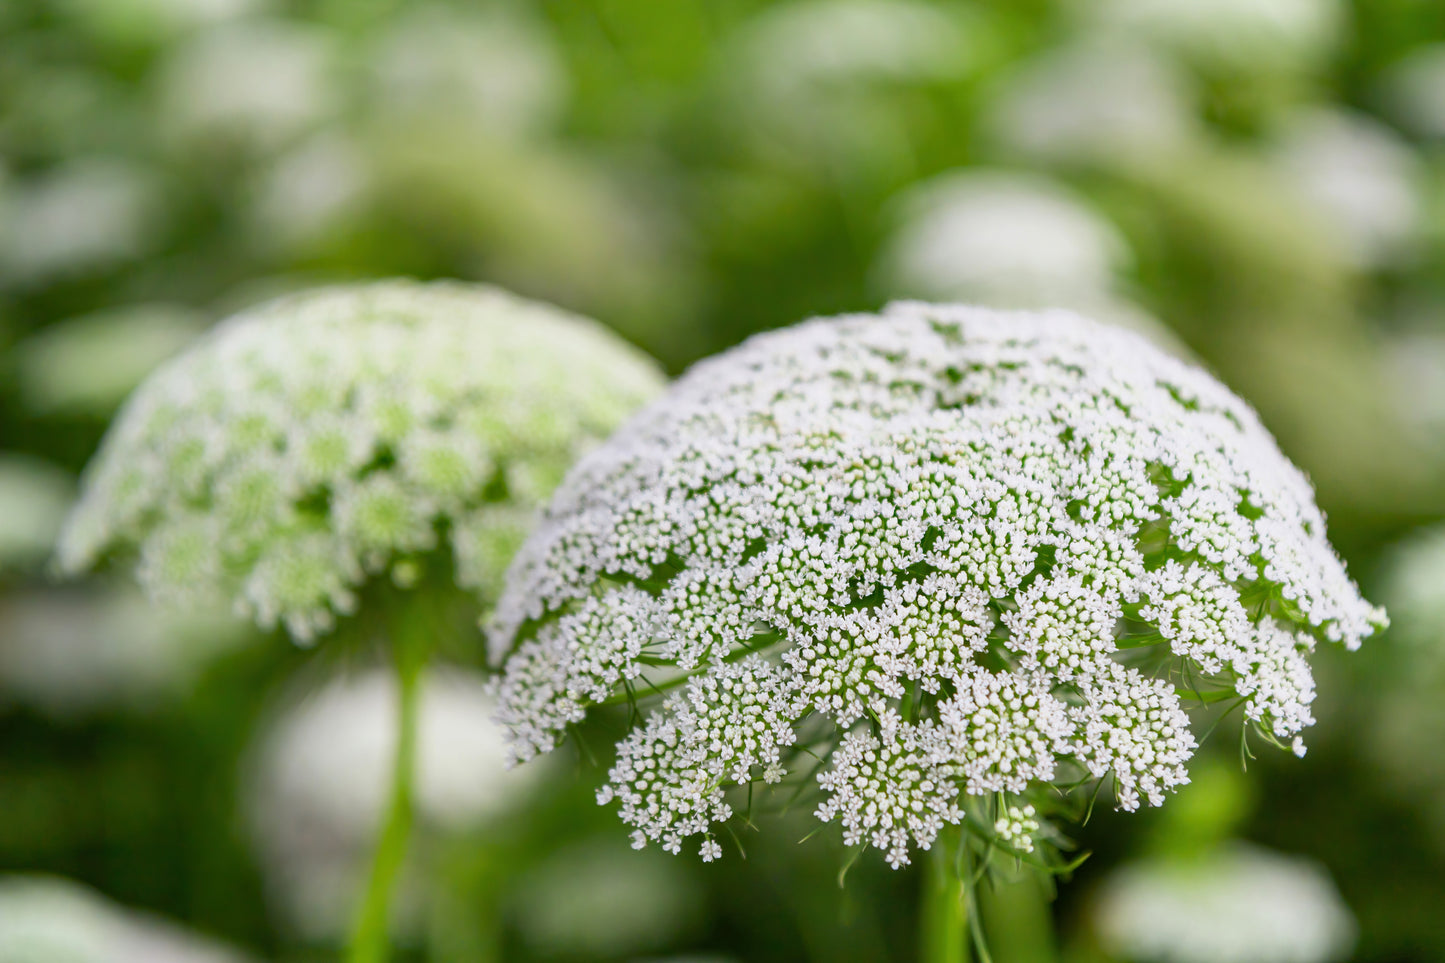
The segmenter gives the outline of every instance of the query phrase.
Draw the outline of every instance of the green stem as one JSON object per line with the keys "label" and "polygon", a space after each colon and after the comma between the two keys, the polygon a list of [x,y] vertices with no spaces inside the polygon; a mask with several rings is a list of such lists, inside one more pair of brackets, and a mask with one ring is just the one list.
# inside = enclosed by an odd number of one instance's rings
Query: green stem
{"label": "green stem", "polygon": [[1055,963],[1058,958],[1052,915],[1050,882],[1039,870],[1027,865],[998,867],[987,886],[979,887],[979,916],[989,938],[990,949],[1001,963]]}
{"label": "green stem", "polygon": [[391,900],[405,856],[413,819],[413,803],[420,680],[427,650],[425,626],[407,623],[404,611],[391,621],[390,645],[397,675],[398,693],[397,737],[388,806],[377,842],[363,899],[356,917],[347,958],[348,963],[385,963],[389,955],[390,913]]}
{"label": "green stem", "polygon": [[933,845],[926,870],[921,914],[920,963],[969,963],[969,917],[966,892],[967,846],[956,827],[945,827]]}

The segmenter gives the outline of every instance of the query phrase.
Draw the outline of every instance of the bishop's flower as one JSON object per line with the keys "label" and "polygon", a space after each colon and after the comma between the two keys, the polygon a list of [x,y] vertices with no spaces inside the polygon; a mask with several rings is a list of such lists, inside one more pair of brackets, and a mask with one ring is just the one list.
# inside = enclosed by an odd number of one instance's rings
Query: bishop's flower
{"label": "bishop's flower", "polygon": [[1329,543],[1307,479],[1281,453],[1252,410],[1211,377],[1130,334],[1065,312],[1023,313],[904,302],[878,315],[825,319],[762,335],[697,367],[572,470],[514,564],[492,625],[493,658],[506,659],[499,706],[518,761],[551,750],[592,705],[664,699],[626,732],[600,799],[617,804],[639,847],[652,840],[677,853],[686,839],[708,859],[719,856],[718,827],[772,785],[790,794],[819,790],[818,818],[840,823],[847,843],[878,847],[895,867],[960,822],[1016,854],[1030,853],[1067,790],[1107,781],[1122,809],[1157,804],[1186,780],[1196,742],[1186,705],[1235,705],[1264,739],[1299,750],[1315,692],[1307,657],[1323,641],[1355,648],[1385,617],[1361,598]]}
{"label": "bishop's flower", "polygon": [[479,285],[383,282],[317,290],[276,300],[233,317],[154,374],[125,405],[85,478],[82,496],[61,537],[58,559],[65,570],[82,571],[110,554],[129,555],[152,597],[225,600],[267,629],[281,623],[301,642],[329,630],[338,616],[353,612],[366,579],[388,572],[405,582],[420,557],[445,544],[455,564],[455,582],[488,600],[542,501],[581,449],[604,437],[662,384],[656,366],[592,322]]}

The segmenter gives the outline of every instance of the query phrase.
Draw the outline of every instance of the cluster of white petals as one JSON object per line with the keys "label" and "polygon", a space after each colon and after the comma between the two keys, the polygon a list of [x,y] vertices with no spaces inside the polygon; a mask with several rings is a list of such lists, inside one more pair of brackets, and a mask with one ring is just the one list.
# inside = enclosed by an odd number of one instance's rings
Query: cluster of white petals
{"label": "cluster of white petals", "polygon": [[847,841],[874,845],[896,866],[964,816],[968,797],[989,796],[1005,842],[1022,852],[1032,848],[1032,818],[1011,798],[1106,778],[1121,808],[1158,803],[1186,778],[1195,743],[1183,704],[1232,700],[1271,741],[1292,741],[1310,721],[1311,679],[1305,657],[1321,639],[1356,647],[1384,618],[1361,598],[1329,543],[1307,479],[1283,457],[1251,409],[1212,378],[1128,333],[1065,312],[1023,313],[902,302],[880,315],[823,319],[764,335],[698,366],[572,471],[514,564],[492,626],[493,658],[508,656],[498,695],[519,761],[551,749],[592,704],[676,689],[624,739],[603,800],[617,800],[640,845],[651,839],[676,852],[685,837],[703,835],[703,856],[717,855],[712,828],[731,814],[730,787],[809,780],[813,757],[823,757],[821,819],[840,821]]}
{"label": "cluster of white petals", "polygon": [[1006,807],[1003,815],[999,817],[994,826],[994,830],[998,838],[1007,844],[1017,846],[1022,852],[1032,852],[1034,848],[1033,834],[1041,828],[1041,824],[1032,805]]}
{"label": "cluster of white petals", "polygon": [[76,572],[115,552],[136,554],[138,576],[150,594],[161,599],[226,601],[267,629],[281,623],[302,642],[330,629],[337,615],[352,612],[365,579],[449,542],[459,584],[489,600],[538,508],[580,451],[602,438],[661,387],[662,377],[651,362],[592,322],[482,286],[381,282],[318,290],[283,298],[235,316],[151,377],[126,404],[91,467],[58,549],[61,567]]}

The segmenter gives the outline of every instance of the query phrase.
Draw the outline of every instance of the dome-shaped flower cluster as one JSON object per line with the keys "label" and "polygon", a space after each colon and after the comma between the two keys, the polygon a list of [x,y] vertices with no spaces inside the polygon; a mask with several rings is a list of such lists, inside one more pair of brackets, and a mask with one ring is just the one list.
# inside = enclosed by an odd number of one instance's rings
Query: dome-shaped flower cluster
{"label": "dome-shaped flower cluster", "polygon": [[83,570],[111,552],[135,551],[139,579],[154,597],[227,600],[267,629],[281,622],[297,640],[308,640],[355,607],[364,580],[448,542],[459,584],[490,600],[538,508],[582,448],[605,436],[663,385],[655,365],[592,322],[488,287],[384,281],[288,296],[238,315],[157,372],[128,402],[87,474],[83,495],[62,536],[58,560],[67,571]]}
{"label": "dome-shaped flower cluster", "polygon": [[651,839],[676,852],[686,837],[701,835],[704,857],[719,853],[713,828],[733,812],[727,789],[762,782],[806,786],[822,758],[820,819],[841,821],[846,841],[880,847],[895,866],[963,816],[971,797],[991,800],[981,831],[1020,852],[1031,848],[1041,790],[1110,779],[1120,806],[1131,810],[1183,783],[1195,743],[1183,703],[1234,701],[1268,740],[1298,745],[1314,692],[1306,657],[1321,639],[1356,647],[1385,617],[1361,598],[1329,544],[1307,479],[1283,457],[1252,411],[1211,377],[1155,349],[1135,335],[1064,313],[1012,313],[906,303],[879,315],[820,320],[762,336],[699,366],[574,469],[515,563],[492,626],[493,657],[508,656],[499,702],[518,760],[551,749],[591,705],[670,690],[665,702],[624,738],[602,800],[617,800],[639,846]]}

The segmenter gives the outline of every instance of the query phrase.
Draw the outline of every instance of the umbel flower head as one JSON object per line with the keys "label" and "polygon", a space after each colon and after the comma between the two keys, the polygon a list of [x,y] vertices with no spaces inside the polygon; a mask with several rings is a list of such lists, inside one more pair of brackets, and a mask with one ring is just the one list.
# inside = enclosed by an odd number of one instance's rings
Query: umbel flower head
{"label": "umbel flower head", "polygon": [[520,761],[553,748],[590,705],[670,693],[623,738],[601,800],[618,802],[639,846],[652,839],[673,852],[697,836],[705,859],[721,853],[715,830],[760,783],[822,790],[817,816],[842,823],[845,842],[879,847],[896,867],[956,822],[1018,853],[1030,852],[1060,792],[1107,779],[1122,809],[1157,803],[1184,781],[1195,744],[1185,703],[1235,702],[1265,739],[1299,749],[1315,691],[1306,657],[1323,640],[1356,647],[1385,617],[1362,599],[1330,546],[1307,479],[1283,457],[1250,408],[1208,375],[1163,353],[1135,335],[1064,312],[1016,313],[904,303],[880,315],[821,319],[759,337],[697,367],[573,470],[514,563],[492,625],[493,658],[507,656],[499,709]]}
{"label": "umbel flower head", "polygon": [[133,553],[139,580],[155,598],[227,600],[267,629],[281,622],[301,642],[331,628],[337,615],[351,613],[365,579],[388,570],[404,581],[417,558],[447,542],[455,562],[455,581],[489,602],[533,515],[582,448],[597,441],[661,388],[663,378],[651,362],[593,322],[483,286],[381,282],[316,290],[274,301],[231,318],[144,383],[120,414],[84,480],[83,492],[58,545],[61,568],[79,572],[111,553]]}

